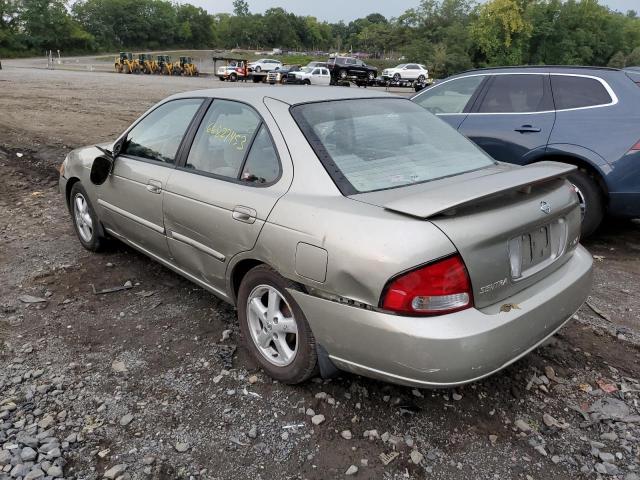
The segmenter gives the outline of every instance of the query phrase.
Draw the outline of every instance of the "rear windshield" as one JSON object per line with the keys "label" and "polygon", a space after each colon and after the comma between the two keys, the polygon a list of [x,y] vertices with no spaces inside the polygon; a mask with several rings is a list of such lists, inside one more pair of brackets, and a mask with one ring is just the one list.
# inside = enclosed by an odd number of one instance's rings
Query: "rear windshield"
{"label": "rear windshield", "polygon": [[374,99],[369,98],[312,103],[295,106],[290,110],[310,144],[334,181],[344,195],[394,188],[438,179],[486,167],[494,163],[485,153],[447,124],[413,102],[402,98]]}

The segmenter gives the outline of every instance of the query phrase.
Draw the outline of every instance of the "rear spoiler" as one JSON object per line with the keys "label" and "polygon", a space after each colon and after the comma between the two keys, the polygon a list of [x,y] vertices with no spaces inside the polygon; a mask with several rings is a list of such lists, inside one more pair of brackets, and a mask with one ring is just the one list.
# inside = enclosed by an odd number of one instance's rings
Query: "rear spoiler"
{"label": "rear spoiler", "polygon": [[454,187],[450,184],[431,185],[422,191],[392,200],[384,204],[385,209],[425,219],[471,203],[510,191],[522,189],[538,184],[565,177],[577,168],[572,165],[550,161],[544,161],[523,167],[511,169],[475,178],[471,178],[457,182]]}

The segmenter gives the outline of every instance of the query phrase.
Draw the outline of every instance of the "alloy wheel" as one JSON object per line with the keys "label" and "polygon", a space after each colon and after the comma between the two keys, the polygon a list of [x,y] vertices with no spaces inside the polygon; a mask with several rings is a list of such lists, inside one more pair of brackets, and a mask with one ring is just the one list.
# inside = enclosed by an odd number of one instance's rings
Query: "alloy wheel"
{"label": "alloy wheel", "polygon": [[587,205],[586,207],[586,199],[583,193],[578,186],[572,183],[573,184],[571,184],[576,193],[578,197],[581,213],[581,220],[583,221],[585,217]]}
{"label": "alloy wheel", "polygon": [[74,216],[78,232],[83,240],[90,243],[93,236],[93,224],[89,210],[88,203],[82,194],[78,193],[74,199]]}
{"label": "alloy wheel", "polygon": [[260,354],[270,363],[279,367],[284,367],[294,362],[298,349],[298,327],[291,308],[281,293],[271,285],[258,285],[251,292],[247,300],[247,318],[252,340]]}

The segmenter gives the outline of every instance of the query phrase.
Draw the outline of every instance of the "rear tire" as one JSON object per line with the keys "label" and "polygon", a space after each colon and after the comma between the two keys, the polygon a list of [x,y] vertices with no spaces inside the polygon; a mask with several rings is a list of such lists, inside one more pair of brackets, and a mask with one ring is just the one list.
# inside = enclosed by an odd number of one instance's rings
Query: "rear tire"
{"label": "rear tire", "polygon": [[[237,306],[240,328],[245,345],[262,368],[273,378],[283,383],[292,384],[302,383],[317,373],[317,355],[315,338],[301,309],[286,289],[301,290],[297,284],[283,277],[266,265],[259,265],[248,272],[243,279],[239,288]],[[274,319],[267,319],[268,306],[271,295],[275,297]],[[295,326],[295,334],[291,333],[291,321]],[[287,334],[283,332],[284,325],[288,325]],[[258,308],[251,308],[248,304],[255,305],[257,301]]]}
{"label": "rear tire", "polygon": [[72,187],[69,199],[69,208],[75,232],[82,246],[89,251],[97,252],[104,247],[106,240],[102,234],[102,229],[98,218],[85,190],[78,181]]}
{"label": "rear tire", "polygon": [[605,213],[604,195],[595,178],[586,171],[581,169],[569,175],[568,180],[574,185],[580,201],[582,214],[582,221],[581,234],[583,238],[587,237],[594,233],[602,221]]}

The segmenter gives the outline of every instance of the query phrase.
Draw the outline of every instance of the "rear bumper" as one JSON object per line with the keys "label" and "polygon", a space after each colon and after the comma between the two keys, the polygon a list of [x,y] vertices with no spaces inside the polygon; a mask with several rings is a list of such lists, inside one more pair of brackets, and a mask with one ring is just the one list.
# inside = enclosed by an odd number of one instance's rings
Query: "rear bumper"
{"label": "rear bumper", "polygon": [[[590,291],[592,279],[592,257],[584,248],[579,246],[566,263],[540,282],[499,303],[480,310],[470,309],[440,317],[402,317],[349,306],[294,291],[290,291],[303,310],[318,342],[326,349],[331,359],[338,368],[366,376],[400,384],[422,387],[449,387],[478,380],[504,368],[534,349],[564,325],[585,300]],[[520,307],[503,313],[499,310],[506,302]]]}

